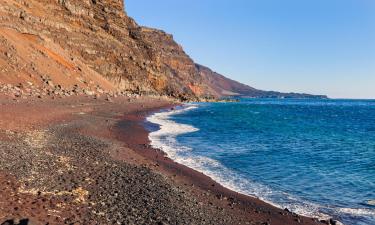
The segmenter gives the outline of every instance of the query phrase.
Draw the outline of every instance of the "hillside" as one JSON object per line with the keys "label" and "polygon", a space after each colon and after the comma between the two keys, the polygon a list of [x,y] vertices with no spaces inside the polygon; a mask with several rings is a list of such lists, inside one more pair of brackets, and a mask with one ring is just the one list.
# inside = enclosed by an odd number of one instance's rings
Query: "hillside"
{"label": "hillside", "polygon": [[259,90],[249,86],[230,79],[220,74],[215,72],[208,68],[204,66],[197,64],[196,67],[203,79],[205,84],[210,88],[210,92],[215,96],[219,97],[234,96],[242,97],[263,98],[327,98],[327,96],[321,95],[315,95],[299,93],[284,93],[273,91],[267,91]]}
{"label": "hillside", "polygon": [[139,26],[135,21],[126,14],[123,1],[119,0],[84,1],[80,0],[2,0],[0,7],[0,86],[0,91],[10,91],[17,96],[39,96],[49,94],[56,94],[66,96],[82,93],[93,95],[107,93],[113,96],[125,93],[131,93],[169,96],[183,100],[195,100],[208,97],[219,97],[238,94],[259,97],[267,96],[292,95],[273,92],[263,92],[231,80],[195,63],[173,39],[172,35],[159,30]]}

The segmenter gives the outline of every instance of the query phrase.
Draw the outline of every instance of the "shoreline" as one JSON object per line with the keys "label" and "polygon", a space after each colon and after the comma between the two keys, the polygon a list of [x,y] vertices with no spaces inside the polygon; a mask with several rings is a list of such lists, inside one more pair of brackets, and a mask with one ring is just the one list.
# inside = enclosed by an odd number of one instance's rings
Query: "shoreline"
{"label": "shoreline", "polygon": [[38,224],[59,224],[64,223],[87,224],[113,224],[117,223],[136,224],[270,224],[275,225],[292,224],[324,224],[315,219],[304,217],[272,206],[258,199],[240,194],[225,188],[203,174],[172,161],[161,151],[149,146],[148,133],[142,123],[150,113],[177,105],[169,101],[149,98],[116,98],[113,102],[85,97],[73,97],[65,99],[48,99],[16,102],[1,98],[0,117],[0,187],[0,224],[7,220],[15,224],[23,219]]}
{"label": "shoreline", "polygon": [[[188,124],[182,124],[175,121],[168,116],[178,114],[181,112],[189,111],[200,106],[193,103],[187,103],[171,109],[164,109],[150,113],[145,119],[146,123],[155,124],[160,129],[156,130],[149,130],[146,124],[146,129],[149,133],[149,139],[151,143],[151,147],[165,153],[165,155],[173,161],[205,175],[215,183],[224,188],[234,192],[263,202],[279,209],[292,212],[299,215],[310,218],[315,218],[321,221],[327,221],[332,219],[331,215],[317,212],[314,212],[303,209],[303,213],[293,211],[288,207],[283,207],[277,203],[263,199],[255,194],[250,194],[244,189],[238,188],[238,183],[234,182],[230,182],[228,183],[226,179],[232,174],[224,173],[223,175],[219,174],[211,173],[213,170],[203,166],[192,164],[189,162],[195,158],[189,158],[186,164],[183,162],[187,160],[182,157],[182,162],[180,161],[180,157],[176,155],[173,149],[168,143],[160,142],[157,134],[156,143],[152,144],[154,140],[152,134],[161,130],[160,126],[166,126],[180,134],[186,134],[191,132],[195,132],[197,128],[192,127]],[[165,146],[167,150],[161,150],[156,146],[160,146],[160,149],[164,149]],[[163,133],[162,136],[170,136]],[[179,135],[173,137],[174,140]],[[226,166],[220,165],[226,169]],[[161,117],[157,116],[160,113]],[[171,151],[170,155],[166,152],[170,152]],[[169,135],[176,135],[172,133]],[[211,157],[206,160],[212,159]],[[168,123],[172,122],[171,125]],[[177,123],[175,127],[175,123]]]}
{"label": "shoreline", "polygon": [[[167,175],[180,185],[188,186],[198,192],[202,191],[207,192],[214,198],[221,203],[224,201],[226,206],[232,209],[235,207],[241,211],[247,211],[250,215],[245,216],[251,218],[263,218],[266,220],[272,218],[272,224],[303,224],[310,224],[311,221],[314,224],[327,224],[334,223],[334,221],[324,220],[319,221],[319,219],[299,215],[288,210],[279,208],[258,198],[240,193],[225,187],[208,176],[187,166],[178,163],[169,158],[166,153],[161,150],[153,148],[150,144],[149,133],[144,124],[147,117],[162,110],[168,111],[176,106],[181,106],[181,104],[172,105],[170,106],[153,109],[142,113],[141,116],[137,115],[125,115],[119,123],[118,126],[118,132],[125,136],[129,135],[126,131],[121,129],[121,123],[131,123],[138,130],[135,134],[132,132],[135,137],[138,141],[137,143],[130,143],[132,149],[144,157],[156,163],[155,166],[156,170]],[[148,121],[145,123],[152,123]],[[265,216],[261,214],[267,214]]]}

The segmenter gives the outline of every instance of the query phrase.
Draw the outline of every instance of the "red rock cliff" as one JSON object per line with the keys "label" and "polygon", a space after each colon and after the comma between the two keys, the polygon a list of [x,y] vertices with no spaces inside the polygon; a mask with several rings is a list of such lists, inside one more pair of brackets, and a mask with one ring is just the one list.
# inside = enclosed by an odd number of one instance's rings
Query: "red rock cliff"
{"label": "red rock cliff", "polygon": [[193,100],[202,97],[219,97],[236,93],[253,91],[253,88],[235,82],[202,67],[196,65],[193,61],[173,39],[172,35],[159,30],[139,26],[136,22],[125,13],[123,0],[2,0],[0,7],[0,82],[7,83],[31,82],[37,84],[48,83],[65,87],[78,86],[94,92],[103,89],[172,96],[177,98]]}

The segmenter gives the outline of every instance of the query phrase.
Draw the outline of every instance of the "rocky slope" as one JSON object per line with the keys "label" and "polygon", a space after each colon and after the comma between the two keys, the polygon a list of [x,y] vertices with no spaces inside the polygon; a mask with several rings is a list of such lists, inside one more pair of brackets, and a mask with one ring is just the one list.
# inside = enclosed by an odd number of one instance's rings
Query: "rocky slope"
{"label": "rocky slope", "polygon": [[67,96],[80,93],[97,94],[108,93],[112,95],[127,93],[162,95],[170,96],[184,100],[195,100],[199,98],[220,97],[235,94],[255,96],[269,96],[263,92],[231,80],[212,72],[207,68],[197,66],[194,62],[173,39],[171,35],[159,30],[139,26],[133,19],[126,15],[123,0],[2,0],[0,7],[0,75],[0,90],[12,89],[14,94],[18,96],[27,95],[41,95],[32,90],[41,90],[44,95],[54,93]]}

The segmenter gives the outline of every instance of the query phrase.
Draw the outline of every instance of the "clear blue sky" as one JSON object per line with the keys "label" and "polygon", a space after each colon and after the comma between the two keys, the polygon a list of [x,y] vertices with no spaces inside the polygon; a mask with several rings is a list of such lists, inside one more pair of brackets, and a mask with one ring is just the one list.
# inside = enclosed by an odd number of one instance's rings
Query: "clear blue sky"
{"label": "clear blue sky", "polygon": [[268,90],[303,92],[328,95],[335,98],[375,98],[375,0],[125,0],[126,12],[141,25],[162,29],[174,35],[175,40],[181,44],[185,50],[196,62],[207,66],[224,75],[257,88]]}

